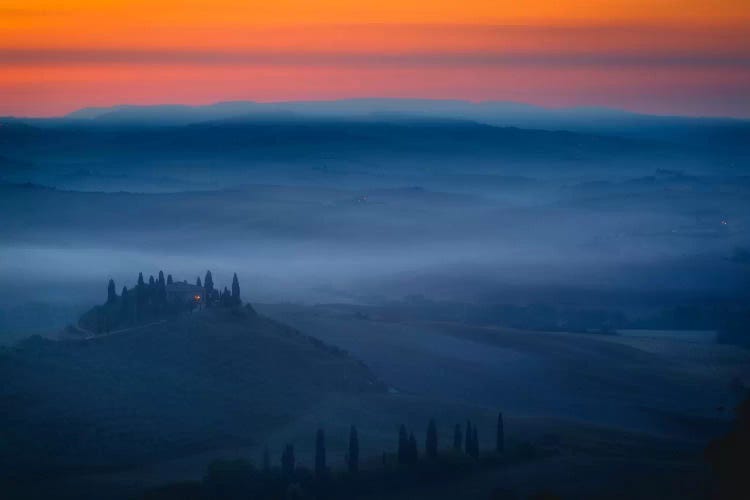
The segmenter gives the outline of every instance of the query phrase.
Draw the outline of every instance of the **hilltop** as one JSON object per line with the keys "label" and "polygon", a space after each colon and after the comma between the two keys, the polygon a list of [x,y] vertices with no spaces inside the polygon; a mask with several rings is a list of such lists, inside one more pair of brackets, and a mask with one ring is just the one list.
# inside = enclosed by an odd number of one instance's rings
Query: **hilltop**
{"label": "hilltop", "polygon": [[113,334],[74,341],[52,341],[34,337],[0,353],[0,376],[4,382],[0,391],[0,428],[4,430],[6,444],[0,453],[0,468],[11,474],[93,467],[103,468],[141,463],[232,445],[257,443],[271,430],[292,421],[328,394],[379,393],[384,389],[367,368],[347,354],[243,307],[207,308]]}

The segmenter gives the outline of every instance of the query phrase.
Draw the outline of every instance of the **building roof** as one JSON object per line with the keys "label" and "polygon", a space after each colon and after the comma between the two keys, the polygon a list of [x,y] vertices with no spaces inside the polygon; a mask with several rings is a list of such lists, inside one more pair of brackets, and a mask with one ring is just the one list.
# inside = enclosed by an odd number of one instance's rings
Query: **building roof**
{"label": "building roof", "polygon": [[202,287],[184,282],[177,282],[166,285],[166,289],[167,293],[186,293],[203,294],[203,287]]}

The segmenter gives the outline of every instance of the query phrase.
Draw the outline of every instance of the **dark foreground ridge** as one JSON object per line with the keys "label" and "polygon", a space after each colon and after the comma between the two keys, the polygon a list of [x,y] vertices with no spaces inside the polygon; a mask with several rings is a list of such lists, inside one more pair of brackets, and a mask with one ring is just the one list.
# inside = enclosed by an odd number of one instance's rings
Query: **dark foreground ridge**
{"label": "dark foreground ridge", "polygon": [[113,314],[132,302],[120,296],[110,296],[108,303],[93,309],[81,317],[81,329],[102,318],[113,318],[109,333],[59,341],[33,337],[13,347],[0,350],[0,372],[3,382],[0,392],[0,427],[6,437],[0,450],[0,467],[5,475],[22,479],[43,473],[54,474],[64,471],[125,467],[209,450],[258,442],[271,429],[287,424],[329,394],[379,393],[385,390],[368,368],[343,351],[258,314],[249,306],[219,298],[198,306],[166,301],[167,309],[159,310],[151,292],[163,290],[157,279],[154,285],[140,284],[133,295],[147,298],[132,301],[136,308],[135,317]]}
{"label": "dark foreground ridge", "polygon": [[[217,460],[210,464],[203,480],[174,483],[148,490],[143,497],[148,500],[205,499],[311,499],[387,498],[405,493],[413,498],[448,498],[432,490],[443,484],[466,480],[491,470],[524,463],[555,455],[555,451],[548,447],[536,447],[529,443],[521,443],[506,449],[503,414],[498,413],[494,449],[480,450],[477,429],[470,420],[463,426],[456,423],[451,443],[439,443],[436,420],[429,419],[422,451],[413,431],[409,433],[404,425],[399,428],[397,452],[383,452],[381,456],[360,462],[360,448],[357,427],[350,428],[344,469],[327,466],[326,433],[320,428],[315,435],[314,468],[308,468],[296,461],[294,444],[287,444],[281,453],[280,466],[271,465],[271,451],[267,447],[263,450],[260,468],[247,460]],[[490,499],[496,500],[517,498],[510,490],[494,489]],[[533,498],[558,498],[541,492]]]}
{"label": "dark foreground ridge", "polygon": [[[199,499],[203,500],[238,499],[341,499],[364,498],[370,499],[413,498],[450,499],[461,498],[488,498],[492,500],[552,500],[566,498],[553,493],[541,481],[532,496],[520,496],[510,488],[495,487],[488,491],[483,482],[493,474],[528,463],[554,459],[560,452],[555,441],[549,439],[539,447],[525,442],[506,447],[503,414],[498,413],[494,449],[480,451],[476,427],[468,420],[465,429],[459,424],[455,426],[452,443],[440,446],[434,418],[428,422],[423,452],[419,451],[416,436],[402,425],[398,434],[397,453],[383,452],[381,459],[359,462],[359,441],[356,427],[351,427],[344,469],[337,469],[326,466],[326,444],[324,430],[318,429],[315,438],[314,469],[296,463],[293,445],[287,443],[281,456],[280,467],[272,466],[268,447],[263,450],[260,468],[247,460],[217,460],[210,464],[202,480],[173,483],[149,490],[143,496],[147,500]],[[736,410],[737,418],[731,431],[710,443],[704,454],[713,472],[710,486],[701,492],[692,492],[696,497],[719,500],[744,499],[750,489],[743,471],[750,449],[750,398],[746,398]],[[640,485],[639,496],[631,496],[627,491],[618,491],[610,498],[639,498],[645,494],[649,498],[664,498],[659,489],[648,483]],[[670,491],[668,498],[681,498],[681,493]],[[476,494],[484,489],[486,493],[481,497]]]}

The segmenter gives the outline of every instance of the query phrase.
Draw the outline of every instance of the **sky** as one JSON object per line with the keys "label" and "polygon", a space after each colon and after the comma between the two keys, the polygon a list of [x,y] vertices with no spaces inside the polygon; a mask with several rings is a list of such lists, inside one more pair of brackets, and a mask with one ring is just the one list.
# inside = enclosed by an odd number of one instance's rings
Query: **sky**
{"label": "sky", "polygon": [[0,0],[0,115],[57,116],[87,106],[176,103],[199,104],[236,100],[272,101],[333,99],[359,97],[388,97],[518,101],[552,107],[607,106],[648,113],[750,117],[750,9],[749,0],[510,0],[314,0],[65,0]]}

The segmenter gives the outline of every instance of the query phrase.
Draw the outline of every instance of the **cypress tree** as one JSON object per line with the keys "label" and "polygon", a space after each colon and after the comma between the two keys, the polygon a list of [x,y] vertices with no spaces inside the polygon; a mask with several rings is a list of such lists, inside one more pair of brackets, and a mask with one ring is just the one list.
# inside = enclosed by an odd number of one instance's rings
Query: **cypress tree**
{"label": "cypress tree", "polygon": [[154,313],[154,306],[158,301],[158,294],[157,289],[156,282],[153,276],[154,275],[150,275],[147,288],[146,295],[146,299],[148,306],[148,314],[150,315]]}
{"label": "cypress tree", "polygon": [[460,452],[462,449],[462,441],[463,441],[462,437],[461,424],[456,424],[454,428],[453,447],[455,451]]}
{"label": "cypress tree", "polygon": [[497,453],[503,453],[504,449],[504,424],[502,411],[498,413],[497,425],[496,448]]}
{"label": "cypress tree", "polygon": [[115,283],[113,279],[110,279],[108,285],[108,294],[107,303],[109,304],[113,303],[117,300],[117,296],[116,292]]}
{"label": "cypress tree", "polygon": [[204,287],[206,291],[207,296],[210,297],[213,295],[214,287],[214,285],[211,272],[212,271],[208,270],[205,275],[205,277],[203,281]]}
{"label": "cypress tree", "polygon": [[473,432],[472,439],[472,456],[476,459],[478,459],[479,455],[479,444],[477,428],[473,426],[472,428]]}
{"label": "cypress tree", "polygon": [[471,422],[467,421],[466,425],[465,436],[465,453],[470,456],[472,455],[472,439],[473,435]]}
{"label": "cypress tree", "polygon": [[167,285],[172,285],[173,283],[173,279],[171,274],[170,273],[167,277]]}
{"label": "cypress tree", "polygon": [[428,457],[433,459],[437,457],[438,445],[438,436],[436,426],[434,419],[430,419],[428,426],[425,445],[425,452]]}
{"label": "cypress tree", "polygon": [[142,272],[139,272],[137,284],[135,291],[135,295],[134,322],[137,323],[143,319],[144,315],[144,308],[146,301],[147,293]]}
{"label": "cypress tree", "polygon": [[130,303],[128,290],[126,286],[123,286],[121,293],[120,300],[119,323],[126,323],[130,321],[129,313]]}
{"label": "cypress tree", "polygon": [[352,425],[350,429],[349,442],[348,452],[347,457],[348,465],[348,469],[351,474],[355,474],[358,472],[359,460],[359,449],[358,434],[355,426]]}
{"label": "cypress tree", "polygon": [[262,462],[263,472],[267,473],[270,472],[271,466],[270,452],[268,446],[265,446],[263,452],[262,458]]}
{"label": "cypress tree", "polygon": [[196,282],[196,286],[201,287],[202,287],[201,278],[199,277],[197,277]]}
{"label": "cypress tree", "polygon": [[315,469],[315,473],[318,479],[325,477],[326,472],[326,460],[325,437],[323,429],[318,429],[316,434]]}
{"label": "cypress tree", "polygon": [[162,307],[166,304],[167,299],[166,290],[166,284],[164,275],[163,271],[159,271],[157,283],[157,297],[159,306]]}
{"label": "cypress tree", "polygon": [[287,444],[282,455],[281,460],[282,471],[284,475],[288,478],[293,476],[295,468],[295,462],[294,449],[291,444]]}
{"label": "cypress tree", "polygon": [[416,464],[418,461],[418,451],[417,442],[415,437],[413,433],[410,433],[408,441],[408,446],[409,464]]}
{"label": "cypress tree", "polygon": [[236,272],[234,273],[231,288],[231,300],[234,305],[241,305],[240,291],[240,287]]}
{"label": "cypress tree", "polygon": [[398,450],[398,464],[404,464],[408,463],[409,449],[409,445],[407,432],[405,426],[401,425],[399,429]]}

